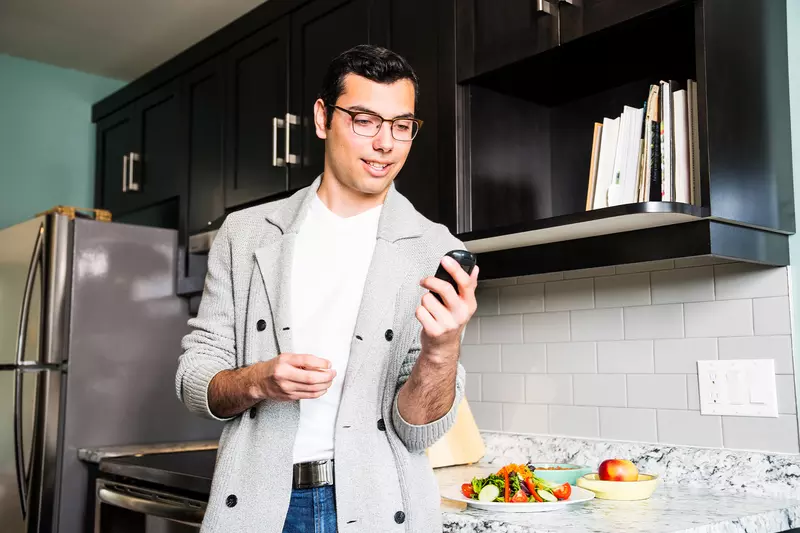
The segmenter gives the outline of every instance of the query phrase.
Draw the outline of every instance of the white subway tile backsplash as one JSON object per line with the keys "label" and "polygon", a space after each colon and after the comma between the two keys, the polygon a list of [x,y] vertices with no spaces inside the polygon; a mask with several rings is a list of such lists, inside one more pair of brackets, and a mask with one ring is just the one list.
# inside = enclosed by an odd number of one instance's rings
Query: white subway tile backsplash
{"label": "white subway tile backsplash", "polygon": [[593,284],[593,278],[581,279],[550,282],[544,284],[545,300],[545,311],[561,311],[579,309],[590,309],[594,307]]}
{"label": "white subway tile backsplash", "polygon": [[686,376],[687,380],[688,398],[688,409],[693,410],[700,411],[699,390],[699,384],[698,375],[694,374]]}
{"label": "white subway tile backsplash", "polygon": [[626,395],[626,376],[622,374],[577,374],[573,376],[574,393],[574,405],[618,407],[625,407],[627,402]]}
{"label": "white subway tile backsplash", "polygon": [[652,299],[652,304],[659,304],[708,301],[714,300],[714,283],[713,268],[707,265],[706,267],[684,268],[651,273]]}
{"label": "white subway tile backsplash", "polygon": [[481,378],[482,386],[481,397],[483,401],[492,402],[521,403],[525,403],[525,388],[523,375],[502,373],[494,374],[484,373]]}
{"label": "white subway tile backsplash", "polygon": [[776,386],[777,394],[778,412],[782,414],[795,414],[797,410],[796,406],[795,383],[794,376],[790,375],[776,375]]}
{"label": "white subway tile backsplash", "polygon": [[509,278],[501,278],[486,280],[479,280],[478,287],[480,288],[484,288],[503,287],[517,284],[517,277],[511,277]]}
{"label": "white subway tile backsplash", "polygon": [[473,316],[467,324],[465,328],[465,331],[463,339],[462,344],[480,344],[480,317]]}
{"label": "white subway tile backsplash", "polygon": [[500,314],[516,314],[540,312],[544,312],[544,284],[534,284],[515,285],[499,289],[499,299],[500,297],[499,310]]}
{"label": "white subway tile backsplash", "polygon": [[[747,265],[711,257],[700,257],[524,276],[479,282],[479,308],[464,334],[461,361],[466,371],[467,397],[480,429],[699,446],[799,453],[787,269]],[[720,359],[775,359],[779,418],[701,416],[696,361]]]}
{"label": "white subway tile backsplash", "polygon": [[756,336],[754,337],[730,337],[718,339],[719,353],[719,359],[774,359],[775,369],[776,374],[793,374],[793,356],[790,336]]}
{"label": "white subway tile backsplash", "polygon": [[622,265],[617,265],[615,270],[617,274],[625,274],[641,272],[649,272],[670,269],[674,268],[674,260],[658,260],[656,261],[652,261]]}
{"label": "white subway tile backsplash", "polygon": [[615,274],[615,266],[607,266],[605,267],[600,267],[574,270],[570,271],[565,271],[563,274],[563,279],[575,279],[596,277],[611,276]]}
{"label": "white subway tile backsplash", "polygon": [[711,416],[701,415],[699,411],[660,410],[657,411],[658,433],[659,442],[667,444],[685,445],[690,446],[721,447],[723,443],[722,421],[720,416]]}
{"label": "white subway tile backsplash", "polygon": [[535,274],[531,275],[521,276],[516,279],[518,284],[532,283],[536,282],[537,283],[553,281],[556,281],[564,279],[564,276],[562,272],[556,272],[552,273]]}
{"label": "white subway tile backsplash", "polygon": [[535,342],[558,342],[570,340],[570,315],[568,311],[562,312],[525,314],[523,317],[523,335],[524,341],[528,343]]}
{"label": "white subway tile backsplash", "polygon": [[526,389],[526,403],[541,404],[558,404],[569,405],[573,403],[573,375],[546,374],[532,374],[525,377]]}
{"label": "white subway tile backsplash", "polygon": [[482,343],[495,343],[500,344],[507,343],[511,344],[523,342],[522,335],[522,315],[502,315],[500,316],[487,316],[481,317],[480,326],[480,335]]}
{"label": "white subway tile backsplash", "polygon": [[473,316],[488,316],[497,315],[499,312],[499,292],[497,288],[484,288],[478,287],[475,292],[477,307]]}
{"label": "white subway tile backsplash", "polygon": [[597,407],[566,406],[556,405],[549,405],[549,432],[555,435],[585,437],[599,437],[599,413]]}
{"label": "white subway tile backsplash", "polygon": [[460,361],[466,372],[474,373],[493,372],[501,372],[500,345],[461,345]]}
{"label": "white subway tile backsplash", "polygon": [[547,365],[548,373],[554,374],[563,373],[597,373],[596,352],[596,348],[594,342],[571,342],[569,343],[554,343],[548,344],[546,348],[547,354]]}
{"label": "white subway tile backsplash", "polygon": [[650,291],[650,273],[636,273],[595,279],[595,308],[602,308],[631,306],[638,305],[647,305],[651,304]]}
{"label": "white subway tile backsplash", "polygon": [[471,373],[466,374],[465,392],[467,399],[470,403],[475,402],[481,402],[481,374]]}
{"label": "white subway tile backsplash", "polygon": [[713,360],[718,358],[717,351],[717,338],[693,338],[691,339],[655,339],[655,372],[672,374],[676,373],[697,374],[697,360]]}
{"label": "white subway tile backsplash", "polygon": [[469,402],[469,406],[473,416],[479,428],[488,431],[503,431],[502,419],[503,415],[502,403]]}
{"label": "white subway tile backsplash", "polygon": [[502,422],[504,431],[508,432],[527,433],[545,434],[548,430],[548,405],[541,405],[503,404]]}
{"label": "white subway tile backsplash", "polygon": [[657,431],[656,411],[652,409],[642,409],[607,407],[601,407],[599,411],[600,421],[600,437],[615,440],[650,442],[658,442]]}
{"label": "white subway tile backsplash", "polygon": [[501,346],[501,368],[504,373],[546,373],[546,353],[545,344],[541,344],[507,344]]}
{"label": "white subway tile backsplash", "polygon": [[597,343],[598,373],[652,373],[654,369],[653,340],[634,340],[632,341],[602,341]]}
{"label": "white subway tile backsplash", "polygon": [[570,311],[570,326],[571,340],[576,341],[583,341],[594,340],[598,341],[607,340],[620,340],[624,338],[623,325],[623,310],[618,308],[613,308],[609,309],[601,309]]}
{"label": "white subway tile backsplash", "polygon": [[753,317],[751,300],[728,300],[724,301],[689,303],[684,304],[686,331],[686,337],[723,337],[749,335],[753,335]]}
{"label": "white subway tile backsplash", "polygon": [[757,298],[752,301],[753,306],[754,328],[755,335],[778,335],[791,333],[790,324],[789,300],[786,295],[782,297],[764,298]]}
{"label": "white subway tile backsplash", "polygon": [[716,289],[716,299],[721,300],[781,296],[788,294],[788,282],[786,269],[743,263],[732,263],[713,266]]}
{"label": "white subway tile backsplash", "polygon": [[636,375],[628,374],[627,381],[628,407],[667,409],[688,409],[688,401],[687,384],[685,375],[648,374]]}
{"label": "white subway tile backsplash", "polygon": [[675,268],[683,268],[714,265],[719,263],[720,261],[712,256],[708,255],[704,256],[699,256],[675,259],[674,264]]}
{"label": "white subway tile backsplash", "polygon": [[796,453],[800,452],[798,444],[798,428],[796,415],[781,415],[777,418],[742,417],[726,416],[722,420],[724,443],[725,448],[748,450],[756,450],[789,453]]}
{"label": "white subway tile backsplash", "polygon": [[665,305],[639,306],[624,308],[625,339],[654,339],[683,337],[683,309],[681,304],[669,304]]}

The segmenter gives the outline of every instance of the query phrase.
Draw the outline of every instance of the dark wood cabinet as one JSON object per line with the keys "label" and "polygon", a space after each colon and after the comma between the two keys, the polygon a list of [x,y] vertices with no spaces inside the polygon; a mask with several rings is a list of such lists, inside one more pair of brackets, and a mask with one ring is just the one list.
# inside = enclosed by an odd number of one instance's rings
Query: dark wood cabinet
{"label": "dark wood cabinet", "polygon": [[548,0],[465,0],[457,2],[458,60],[457,77],[462,81],[545,51],[558,45],[558,5]]}
{"label": "dark wood cabinet", "polygon": [[129,175],[131,154],[135,152],[135,106],[132,105],[107,116],[96,124],[96,155],[95,172],[96,206],[112,210],[112,216],[124,209],[130,184]]}
{"label": "dark wood cabinet", "polygon": [[686,3],[686,0],[561,0],[557,0],[559,8],[559,43],[563,44],[583,36],[626,22],[639,16],[666,6],[670,4]]}
{"label": "dark wood cabinet", "polygon": [[179,166],[179,154],[175,141],[178,137],[179,115],[177,83],[173,83],[147,95],[135,103],[98,122],[97,139],[98,163],[96,167],[97,191],[100,206],[111,211],[114,220],[179,195],[181,182],[177,177]]}
{"label": "dark wood cabinet", "polygon": [[288,174],[286,156],[286,131],[288,82],[289,24],[287,20],[280,20],[270,25],[233,47],[225,54],[227,90],[226,131],[225,138],[225,207],[233,207],[286,191],[288,186]]}
{"label": "dark wood cabinet", "polygon": [[316,99],[321,88],[324,74],[331,60],[340,53],[356,45],[374,42],[377,36],[371,30],[372,21],[381,17],[377,14],[389,3],[384,1],[364,0],[322,0],[307,4],[292,15],[292,42],[290,96],[290,114],[297,118],[298,126],[290,126],[290,154],[297,160],[289,165],[289,190],[295,190],[307,186],[323,171],[324,159],[324,142],[316,136],[313,112]]}

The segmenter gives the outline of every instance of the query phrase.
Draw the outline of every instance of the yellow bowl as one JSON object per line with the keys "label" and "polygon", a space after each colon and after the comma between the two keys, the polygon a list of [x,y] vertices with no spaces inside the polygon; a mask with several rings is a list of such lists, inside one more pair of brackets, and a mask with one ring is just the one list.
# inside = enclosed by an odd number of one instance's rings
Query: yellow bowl
{"label": "yellow bowl", "polygon": [[577,486],[592,491],[598,499],[631,501],[648,499],[653,494],[659,483],[660,480],[657,474],[644,474],[640,473],[637,481],[610,481],[600,480],[597,473],[591,473],[585,475],[578,479]]}

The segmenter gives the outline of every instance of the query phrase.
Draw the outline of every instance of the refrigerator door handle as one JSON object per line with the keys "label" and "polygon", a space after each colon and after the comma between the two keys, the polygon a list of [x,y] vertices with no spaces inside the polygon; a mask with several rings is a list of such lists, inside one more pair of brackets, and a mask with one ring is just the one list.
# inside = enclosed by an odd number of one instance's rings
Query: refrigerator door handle
{"label": "refrigerator door handle", "polygon": [[13,408],[14,425],[13,426],[14,453],[16,466],[16,475],[22,513],[23,519],[27,518],[27,509],[28,477],[25,471],[22,436],[22,369],[15,370]]}
{"label": "refrigerator door handle", "polygon": [[[27,518],[27,499],[29,476],[25,470],[23,446],[22,425],[22,398],[23,394],[22,385],[22,368],[17,368],[15,371],[13,409],[14,422],[13,433],[16,476],[23,518]],[[36,270],[42,259],[44,231],[43,223],[38,231],[29,267],[20,314],[15,363],[18,367],[22,367],[31,301],[33,292]]]}
{"label": "refrigerator door handle", "polygon": [[30,306],[33,292],[36,270],[42,259],[42,254],[44,231],[44,225],[42,224],[37,235],[32,256],[29,267],[20,314],[17,341],[16,359],[15,361],[16,365],[21,365],[23,361]]}

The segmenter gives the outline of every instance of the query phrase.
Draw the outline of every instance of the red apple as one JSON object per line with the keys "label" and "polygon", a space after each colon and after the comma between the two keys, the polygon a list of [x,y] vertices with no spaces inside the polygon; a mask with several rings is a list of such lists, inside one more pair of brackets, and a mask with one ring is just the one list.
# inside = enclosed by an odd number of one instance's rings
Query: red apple
{"label": "red apple", "polygon": [[605,481],[638,481],[638,469],[631,461],[622,459],[609,459],[602,462],[598,469],[598,478]]}

